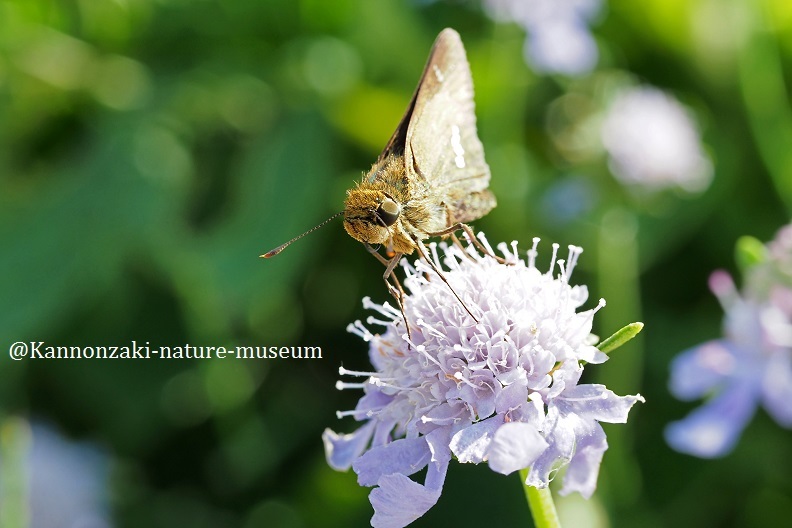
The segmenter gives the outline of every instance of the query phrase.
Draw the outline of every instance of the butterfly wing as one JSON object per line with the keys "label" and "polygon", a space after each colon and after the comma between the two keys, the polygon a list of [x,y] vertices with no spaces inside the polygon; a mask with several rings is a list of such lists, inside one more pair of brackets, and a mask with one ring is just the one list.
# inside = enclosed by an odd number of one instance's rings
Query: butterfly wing
{"label": "butterfly wing", "polygon": [[483,146],[477,134],[474,106],[472,77],[462,42],[458,33],[451,29],[445,29],[438,35],[411,106],[410,116],[404,140],[405,167],[426,179],[433,189],[446,194],[452,203],[474,193],[486,190],[490,179],[490,171],[484,157]]}
{"label": "butterfly wing", "polygon": [[[470,221],[481,217],[495,206],[495,198],[489,190],[490,170],[484,158],[483,146],[477,135],[472,78],[465,51],[459,33],[447,27],[437,37],[415,92],[401,121],[374,166],[380,168],[391,155],[404,157],[406,170],[411,180],[439,198],[451,212],[449,223]],[[370,178],[378,178],[379,170],[371,170]]]}

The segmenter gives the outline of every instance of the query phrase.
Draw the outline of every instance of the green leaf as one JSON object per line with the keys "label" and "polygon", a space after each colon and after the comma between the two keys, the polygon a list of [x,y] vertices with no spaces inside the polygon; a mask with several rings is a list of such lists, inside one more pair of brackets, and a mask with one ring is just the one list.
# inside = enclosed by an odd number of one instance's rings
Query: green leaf
{"label": "green leaf", "polygon": [[635,322],[625,326],[606,339],[599,343],[596,348],[605,353],[609,353],[623,345],[637,335],[643,329],[644,325],[642,322]]}

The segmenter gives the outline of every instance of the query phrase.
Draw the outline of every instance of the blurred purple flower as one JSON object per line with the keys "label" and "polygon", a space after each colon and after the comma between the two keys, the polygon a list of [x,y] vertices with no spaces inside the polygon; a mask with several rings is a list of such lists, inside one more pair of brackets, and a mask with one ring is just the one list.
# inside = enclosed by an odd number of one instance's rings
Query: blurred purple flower
{"label": "blurred purple flower", "polygon": [[529,33],[525,44],[525,58],[536,71],[542,73],[557,73],[573,76],[583,75],[594,69],[598,60],[598,51],[596,43],[588,27],[589,23],[600,11],[603,0],[484,0],[485,9],[493,19],[505,22],[515,22]]}
{"label": "blurred purple flower", "polygon": [[738,292],[731,278],[723,271],[715,271],[710,280],[710,287],[720,301],[726,313],[723,339],[708,342],[683,352],[672,362],[671,369],[670,390],[678,399],[691,400],[711,395],[711,399],[682,420],[668,424],[665,437],[670,446],[678,451],[705,458],[724,456],[734,448],[743,430],[760,404],[783,427],[792,428],[792,311],[792,276],[789,265],[792,260],[792,226],[785,226],[767,248],[767,260],[749,269],[742,294]]}
{"label": "blurred purple flower", "polygon": [[[354,469],[362,486],[377,486],[369,496],[375,511],[371,524],[376,527],[404,527],[427,511],[438,501],[452,455],[460,462],[487,462],[492,470],[506,475],[530,466],[527,484],[545,488],[557,470],[568,465],[561,494],[577,491],[587,498],[594,492],[601,459],[608,443],[599,422],[625,423],[629,409],[641,396],[617,396],[602,385],[578,384],[584,363],[595,364],[608,360],[593,344],[591,332],[593,316],[605,303],[587,311],[575,312],[589,297],[585,286],[569,286],[569,279],[582,249],[570,245],[568,261],[556,260],[558,245],[554,245],[550,271],[541,274],[535,266],[537,237],[526,262],[518,258],[516,244],[499,246],[509,265],[470,250],[466,254],[456,246],[444,248],[445,277],[476,317],[476,323],[424,260],[407,269],[405,311],[412,336],[406,334],[401,313],[386,303],[380,306],[364,298],[364,306],[379,313],[383,318],[369,317],[367,322],[385,327],[383,334],[373,334],[359,320],[348,329],[370,343],[369,355],[375,371],[361,373],[340,368],[341,374],[366,378],[362,383],[338,382],[338,388],[358,388],[365,391],[355,410],[337,413],[364,422],[353,434],[340,435],[328,429],[323,435],[328,463],[337,470]],[[408,477],[428,466],[425,481],[421,485]],[[436,245],[431,243],[432,258],[440,268]]]}
{"label": "blurred purple flower", "polygon": [[66,438],[48,425],[34,423],[31,428],[32,443],[25,459],[24,468],[29,484],[28,494],[29,502],[30,526],[38,528],[108,528],[112,526],[109,504],[109,460],[107,454],[97,446],[87,442],[75,442]]}
{"label": "blurred purple flower", "polygon": [[610,168],[616,178],[623,183],[640,186],[653,190],[677,186],[691,192],[701,191],[707,188],[712,178],[712,163],[702,150],[699,132],[694,121],[686,109],[673,97],[654,87],[642,86],[625,89],[614,98],[606,112],[601,131],[602,143],[609,156]]}

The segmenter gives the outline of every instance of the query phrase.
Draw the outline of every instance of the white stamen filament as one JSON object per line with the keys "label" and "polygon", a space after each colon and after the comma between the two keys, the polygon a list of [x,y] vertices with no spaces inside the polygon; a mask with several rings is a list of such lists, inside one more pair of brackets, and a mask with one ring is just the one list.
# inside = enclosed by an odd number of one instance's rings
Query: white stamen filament
{"label": "white stamen filament", "polygon": [[396,309],[391,306],[387,301],[381,305],[371,301],[370,297],[363,297],[363,305],[364,309],[372,309],[387,317],[393,319],[397,316],[401,316],[400,312]]}
{"label": "white stamen filament", "polygon": [[559,247],[560,247],[558,243],[553,243],[552,246],[552,254],[551,261],[549,269],[547,273],[552,276],[553,270],[554,270],[556,265],[557,255]]}
{"label": "white stamen filament", "polygon": [[394,389],[400,391],[411,391],[415,390],[415,387],[404,387],[388,383],[379,378],[372,378],[371,381],[372,384],[378,387],[382,387]]}
{"label": "white stamen filament", "polygon": [[494,254],[494,252],[491,246],[483,232],[478,232],[477,237],[481,243],[487,250],[488,254]]}
{"label": "white stamen filament", "polygon": [[354,334],[359,336],[366,342],[371,341],[375,336],[364,326],[360,320],[357,320],[353,323],[349,324],[346,328],[347,331]]}
{"label": "white stamen filament", "polygon": [[338,419],[340,419],[349,416],[359,416],[372,417],[377,415],[380,411],[370,410],[362,410],[354,409],[356,410],[340,411],[336,411],[336,415]]}
{"label": "white stamen filament", "polygon": [[477,388],[476,385],[471,382],[460,372],[457,372],[452,376],[456,379],[464,383],[472,388]]}
{"label": "white stamen filament", "polygon": [[339,381],[336,382],[335,387],[337,390],[354,389],[363,389],[368,383],[373,383],[373,379],[370,381],[359,383],[351,383]]}
{"label": "white stamen filament", "polygon": [[540,241],[540,237],[534,237],[532,240],[533,244],[531,249],[527,253],[529,264],[529,268],[535,268],[535,261],[538,254],[538,244]]}
{"label": "white stamen filament", "polygon": [[438,269],[440,269],[441,265],[437,250],[437,243],[432,241],[429,245],[430,252],[430,256],[433,262]]}
{"label": "white stamen filament", "polygon": [[393,323],[393,320],[387,321],[380,319],[378,319],[373,316],[368,316],[366,320],[369,325],[374,324],[382,326],[388,326],[388,325]]}
{"label": "white stamen filament", "polygon": [[576,265],[577,265],[578,259],[583,250],[580,246],[569,245],[568,266],[568,272],[570,277]]}
{"label": "white stamen filament", "polygon": [[357,371],[349,370],[341,366],[338,371],[340,375],[360,376],[363,377],[374,377],[380,374],[376,372],[371,372]]}

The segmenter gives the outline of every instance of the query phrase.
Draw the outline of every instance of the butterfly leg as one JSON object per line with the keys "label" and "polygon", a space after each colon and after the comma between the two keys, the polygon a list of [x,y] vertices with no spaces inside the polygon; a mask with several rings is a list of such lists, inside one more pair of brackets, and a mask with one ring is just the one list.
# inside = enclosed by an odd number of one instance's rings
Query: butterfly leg
{"label": "butterfly leg", "polygon": [[499,256],[494,254],[483,245],[477,238],[469,225],[460,222],[438,232],[427,234],[431,237],[438,236],[445,236],[453,233],[459,230],[464,230],[471,242],[484,254],[493,258],[501,264],[509,264],[506,260]]}
{"label": "butterfly leg", "polygon": [[452,287],[444,275],[429,256],[425,246],[424,246],[422,241],[416,237],[412,237],[420,256],[445,283],[463,307],[477,324],[479,321]]}
{"label": "butterfly leg", "polygon": [[[380,254],[377,250],[368,243],[363,243],[367,250],[379,261],[387,267],[383,277],[389,292],[395,299],[402,315],[409,339],[411,337],[411,333],[409,324],[404,309],[404,301],[406,295],[396,275],[393,271],[402,257],[402,253],[396,253],[391,259],[387,259]],[[393,281],[394,285],[389,282],[389,279]]]}
{"label": "butterfly leg", "polygon": [[451,232],[450,236],[455,246],[457,246],[468,259],[475,262],[476,259],[472,256],[470,254],[462,243],[457,236],[455,232]]}

